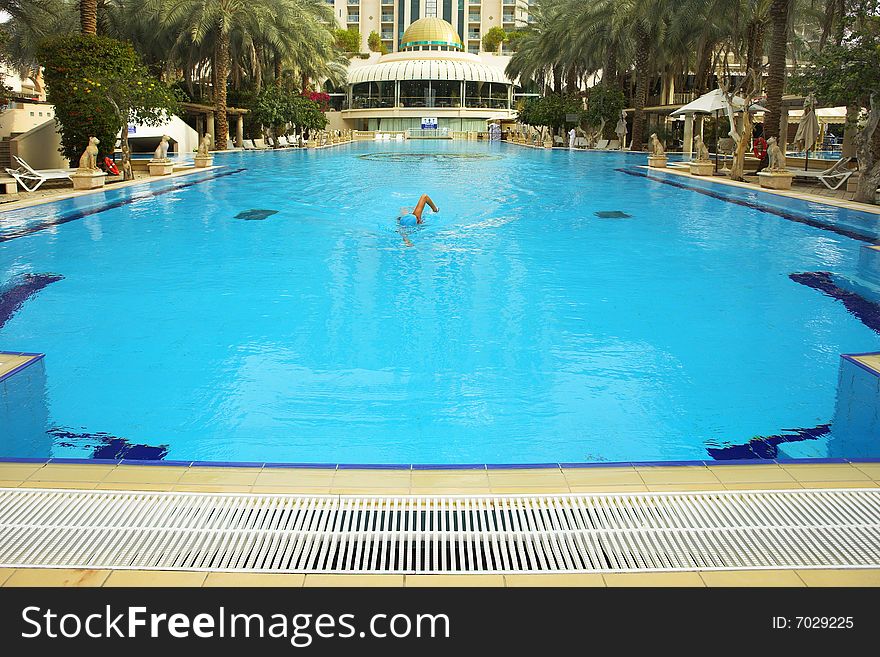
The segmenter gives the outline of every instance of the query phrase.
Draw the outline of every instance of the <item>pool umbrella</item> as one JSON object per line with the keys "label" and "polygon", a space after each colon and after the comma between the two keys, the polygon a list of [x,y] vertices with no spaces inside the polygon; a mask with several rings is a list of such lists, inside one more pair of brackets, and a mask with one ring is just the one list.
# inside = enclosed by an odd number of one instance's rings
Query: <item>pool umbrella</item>
{"label": "pool umbrella", "polygon": [[[723,91],[719,88],[701,96],[671,113],[671,116],[676,116],[695,113],[710,114],[714,115],[715,121],[715,166],[716,172],[718,163],[717,130],[718,122],[720,118],[719,113],[727,109],[727,100]],[[734,109],[741,112],[747,103],[742,97],[734,96],[732,102]],[[749,111],[761,111],[765,109],[756,104],[750,104]]]}
{"label": "pool umbrella", "polygon": [[820,128],[815,111],[815,98],[811,93],[804,101],[803,110],[803,114],[799,122],[794,142],[799,145],[799,151],[802,147],[805,153],[805,172],[808,168],[809,150],[814,148]]}

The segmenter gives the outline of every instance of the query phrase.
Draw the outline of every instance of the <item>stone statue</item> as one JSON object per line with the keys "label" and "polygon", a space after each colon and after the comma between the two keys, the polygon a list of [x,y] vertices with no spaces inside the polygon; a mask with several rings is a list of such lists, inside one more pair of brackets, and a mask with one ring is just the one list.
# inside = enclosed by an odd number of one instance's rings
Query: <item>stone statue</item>
{"label": "stone statue", "polygon": [[212,139],[210,133],[205,133],[202,138],[199,145],[198,150],[198,156],[203,157],[208,157],[211,146]]}
{"label": "stone statue", "polygon": [[170,137],[166,135],[163,135],[159,144],[154,152],[153,161],[167,161],[168,159],[167,155],[169,148],[169,141]]}
{"label": "stone statue", "polygon": [[100,143],[98,138],[94,137],[89,137],[89,143],[79,160],[79,169],[85,171],[93,171],[97,169],[98,144]]}
{"label": "stone statue", "polygon": [[694,137],[695,162],[707,162],[710,160],[709,151],[702,139],[700,135]]}
{"label": "stone statue", "polygon": [[123,175],[123,180],[131,180],[134,178],[131,164],[130,149],[126,144],[123,144],[121,150],[122,151],[121,168]]}
{"label": "stone statue", "polygon": [[626,112],[623,110],[621,110],[619,120],[615,128],[615,132],[618,136],[622,149],[625,143],[627,133]]}
{"label": "stone statue", "polygon": [[768,165],[767,170],[774,172],[783,172],[787,171],[786,159],[784,154],[779,146],[775,137],[771,137],[767,142]]}
{"label": "stone statue", "polygon": [[665,150],[660,142],[656,133],[652,133],[650,139],[651,153],[653,157],[665,157]]}

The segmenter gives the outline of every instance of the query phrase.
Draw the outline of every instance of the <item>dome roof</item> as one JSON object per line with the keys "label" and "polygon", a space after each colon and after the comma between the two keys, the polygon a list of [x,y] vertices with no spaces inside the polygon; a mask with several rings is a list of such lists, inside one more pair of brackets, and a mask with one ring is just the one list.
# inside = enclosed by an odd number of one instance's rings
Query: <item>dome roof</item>
{"label": "dome roof", "polygon": [[434,17],[427,17],[415,21],[406,29],[400,43],[400,50],[415,48],[422,46],[445,46],[455,50],[464,51],[463,42],[453,26],[447,21]]}
{"label": "dome roof", "polygon": [[350,70],[348,76],[349,84],[378,81],[411,80],[459,80],[511,84],[500,68],[484,64],[475,57],[471,59],[402,59],[363,66]]}

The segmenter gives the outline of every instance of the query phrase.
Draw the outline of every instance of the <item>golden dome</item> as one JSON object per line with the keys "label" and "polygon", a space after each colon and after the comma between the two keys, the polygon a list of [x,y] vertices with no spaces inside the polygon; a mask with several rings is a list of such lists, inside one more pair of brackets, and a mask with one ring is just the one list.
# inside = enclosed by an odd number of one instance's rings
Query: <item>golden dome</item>
{"label": "golden dome", "polygon": [[464,50],[463,42],[452,25],[447,21],[434,17],[427,17],[415,21],[406,29],[400,44],[400,50],[427,48],[431,46],[439,46],[443,49],[448,49],[462,51]]}

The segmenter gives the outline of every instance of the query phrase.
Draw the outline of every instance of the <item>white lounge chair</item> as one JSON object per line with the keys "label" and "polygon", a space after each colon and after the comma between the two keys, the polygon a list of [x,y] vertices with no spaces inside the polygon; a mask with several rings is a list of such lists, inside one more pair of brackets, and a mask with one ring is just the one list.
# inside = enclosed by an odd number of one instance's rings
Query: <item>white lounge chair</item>
{"label": "white lounge chair", "polygon": [[565,146],[565,141],[562,137],[558,135],[554,135],[553,142],[554,142],[554,146]]}
{"label": "white lounge chair", "polygon": [[606,149],[609,150],[619,150],[620,146],[620,141],[618,140],[613,140],[609,141]]}
{"label": "white lounge chair", "polygon": [[255,146],[253,140],[251,139],[243,139],[242,142],[242,146],[244,150],[255,150]]}
{"label": "white lounge chair", "polygon": [[586,148],[588,144],[587,145],[587,141],[585,137],[576,137],[575,140],[574,146],[577,148]]}
{"label": "white lounge chair", "polygon": [[253,143],[256,150],[264,150],[268,149],[265,139],[259,138],[261,139],[253,139]]}
{"label": "white lounge chair", "polygon": [[799,170],[791,168],[787,169],[797,178],[821,181],[828,189],[835,190],[845,183],[855,171],[847,167],[853,158],[849,157],[841,158],[830,167],[822,171]]}
{"label": "white lounge chair", "polygon": [[285,148],[291,146],[287,139],[285,135],[280,136],[276,137],[276,143],[278,147]]}
{"label": "white lounge chair", "polygon": [[35,192],[46,180],[71,180],[71,174],[74,170],[54,169],[47,169],[37,170],[33,168],[25,161],[21,158],[17,156],[13,156],[14,160],[20,165],[18,169],[6,168],[6,172],[19,184],[28,192]]}
{"label": "white lounge chair", "polygon": [[402,136],[404,135],[399,133],[395,135],[395,140],[398,141],[403,141],[404,136]]}
{"label": "white lounge chair", "polygon": [[236,149],[234,145],[233,140],[228,138],[227,141],[227,147],[226,145],[227,150],[231,150]]}
{"label": "white lounge chair", "polygon": [[601,139],[597,141],[595,148],[599,150],[604,150],[608,147],[609,140],[605,139]]}

